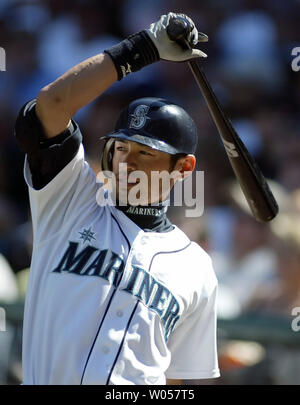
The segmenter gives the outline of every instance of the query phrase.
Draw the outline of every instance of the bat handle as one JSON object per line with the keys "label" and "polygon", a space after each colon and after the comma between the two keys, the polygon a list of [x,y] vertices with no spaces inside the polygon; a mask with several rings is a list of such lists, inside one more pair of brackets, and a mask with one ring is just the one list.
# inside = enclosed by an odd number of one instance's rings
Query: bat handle
{"label": "bat handle", "polygon": [[180,45],[184,49],[189,49],[192,47],[186,39],[190,31],[190,27],[186,20],[182,17],[175,17],[177,18],[170,19],[166,30],[168,36],[170,40],[174,41]]}

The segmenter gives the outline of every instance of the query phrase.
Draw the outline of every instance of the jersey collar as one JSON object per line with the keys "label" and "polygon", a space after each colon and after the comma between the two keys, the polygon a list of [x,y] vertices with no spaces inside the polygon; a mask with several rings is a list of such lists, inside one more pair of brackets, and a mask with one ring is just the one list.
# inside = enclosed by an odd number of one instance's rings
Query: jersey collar
{"label": "jersey collar", "polygon": [[173,226],[167,217],[166,214],[168,207],[168,201],[163,202],[154,206],[133,206],[129,205],[123,206],[117,206],[116,208],[123,212],[123,213],[137,225],[146,232],[167,232],[171,231],[174,227]]}

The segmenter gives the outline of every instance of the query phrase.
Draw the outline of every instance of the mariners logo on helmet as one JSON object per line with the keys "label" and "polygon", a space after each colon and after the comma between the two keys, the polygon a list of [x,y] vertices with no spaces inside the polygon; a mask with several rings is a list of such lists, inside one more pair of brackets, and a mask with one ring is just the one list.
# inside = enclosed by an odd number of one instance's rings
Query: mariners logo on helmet
{"label": "mariners logo on helmet", "polygon": [[131,114],[132,119],[131,119],[129,128],[140,129],[145,125],[147,119],[150,119],[147,115],[148,112],[150,107],[146,105],[140,105],[136,107],[133,113],[134,114]]}

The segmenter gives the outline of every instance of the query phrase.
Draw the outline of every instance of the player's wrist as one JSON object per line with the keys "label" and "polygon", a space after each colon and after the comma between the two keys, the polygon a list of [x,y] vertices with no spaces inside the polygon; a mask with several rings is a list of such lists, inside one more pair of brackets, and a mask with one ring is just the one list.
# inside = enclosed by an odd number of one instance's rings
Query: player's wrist
{"label": "player's wrist", "polygon": [[132,35],[131,35],[116,45],[104,51],[106,53],[110,56],[114,64],[118,74],[118,79],[119,81],[130,73],[138,71],[144,67],[160,60],[160,56],[156,47],[145,30]]}

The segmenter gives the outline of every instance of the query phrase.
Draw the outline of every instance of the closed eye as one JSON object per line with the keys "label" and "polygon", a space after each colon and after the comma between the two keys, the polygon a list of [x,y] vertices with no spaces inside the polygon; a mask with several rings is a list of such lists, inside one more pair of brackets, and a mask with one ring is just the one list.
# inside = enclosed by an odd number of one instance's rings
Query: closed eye
{"label": "closed eye", "polygon": [[141,154],[143,155],[154,156],[153,154],[143,150],[141,150],[140,153]]}

